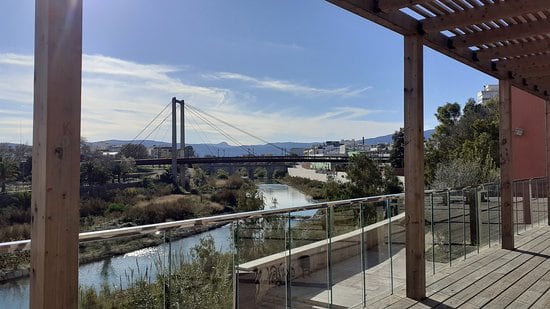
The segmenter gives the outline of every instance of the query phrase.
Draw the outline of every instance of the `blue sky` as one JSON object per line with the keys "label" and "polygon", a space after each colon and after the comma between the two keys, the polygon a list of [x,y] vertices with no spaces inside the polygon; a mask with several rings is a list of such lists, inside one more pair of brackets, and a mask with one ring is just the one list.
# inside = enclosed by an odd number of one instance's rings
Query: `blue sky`
{"label": "blue sky", "polygon": [[[93,141],[108,139],[132,139],[175,96],[204,111],[208,112],[269,141],[315,141],[369,137],[393,133],[403,124],[403,37],[321,0],[231,0],[116,0],[85,0],[84,6],[82,135]],[[34,0],[1,0],[0,8],[0,142],[32,142],[32,111],[34,19]],[[446,102],[464,103],[487,83],[495,83],[494,79],[426,48],[425,53],[425,126],[428,130],[436,125],[434,114],[437,107]],[[226,139],[189,114],[187,122],[187,139],[189,143],[220,142]],[[160,140],[170,140],[167,120],[148,138]],[[242,143],[260,143],[236,131],[224,129]]]}

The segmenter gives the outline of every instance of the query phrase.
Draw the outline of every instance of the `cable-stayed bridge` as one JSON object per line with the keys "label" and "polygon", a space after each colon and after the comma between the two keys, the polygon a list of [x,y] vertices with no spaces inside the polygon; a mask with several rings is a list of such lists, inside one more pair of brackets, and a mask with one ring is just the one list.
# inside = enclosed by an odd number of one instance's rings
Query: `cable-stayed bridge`
{"label": "cable-stayed bridge", "polygon": [[[348,156],[296,156],[290,155],[288,156],[251,156],[229,157],[199,157],[177,158],[177,164],[202,164],[225,163],[245,163],[249,162],[254,163],[258,163],[262,162],[267,163],[287,163],[310,162],[348,163]],[[136,165],[154,165],[171,164],[171,159],[165,158],[163,159],[141,159],[135,160]]]}
{"label": "cable-stayed bridge", "polygon": [[[194,164],[210,167],[217,164],[223,164],[232,167],[240,165],[250,170],[256,166],[263,165],[267,168],[268,174],[272,174],[276,167],[285,166],[289,164],[303,162],[319,162],[340,163],[344,164],[348,162],[348,156],[298,156],[256,135],[246,131],[223,119],[197,108],[174,97],[138,134],[129,144],[133,144],[141,135],[145,136],[138,144],[142,144],[165,124],[171,116],[171,135],[172,139],[171,158],[136,159],[136,165],[164,165],[171,164],[174,180],[177,184],[178,172],[177,166],[180,166],[180,179],[184,179],[185,167]],[[192,127],[204,144],[208,145],[208,136],[205,127],[210,131],[216,132],[224,137],[229,142],[241,148],[247,154],[239,157],[222,157],[214,155],[214,151],[210,150],[210,155],[202,157],[189,156],[185,146],[186,127]],[[242,136],[248,137],[270,146],[277,152],[284,154],[280,156],[264,155],[256,155],[251,148],[240,142],[228,129]],[[180,119],[180,141],[178,150],[177,131],[177,125],[178,107]],[[167,111],[171,104],[171,113]],[[186,111],[188,116],[186,121]]]}

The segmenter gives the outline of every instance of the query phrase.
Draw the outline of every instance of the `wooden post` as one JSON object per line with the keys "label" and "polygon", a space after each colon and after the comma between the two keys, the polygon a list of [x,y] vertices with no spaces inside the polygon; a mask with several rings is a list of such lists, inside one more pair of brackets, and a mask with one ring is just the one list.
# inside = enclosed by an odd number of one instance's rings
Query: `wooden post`
{"label": "wooden post", "polygon": [[406,293],[407,297],[419,300],[425,297],[425,260],[424,199],[424,149],[423,106],[423,44],[421,35],[409,35],[404,38],[404,106],[405,130],[404,134],[405,142],[404,172],[405,178],[406,231]]}
{"label": "wooden post", "polygon": [[547,221],[548,225],[550,225],[550,105],[550,101],[545,101],[546,113],[546,167],[546,189],[547,207],[548,217],[547,215],[548,220]]}
{"label": "wooden post", "polygon": [[501,208],[502,242],[502,249],[514,249],[514,236],[512,198],[512,138],[511,115],[511,84],[509,80],[500,80],[499,85],[499,101],[500,123],[499,135],[500,143],[500,165],[501,187]]}
{"label": "wooden post", "polygon": [[31,239],[30,308],[78,308],[78,261],[80,149],[82,38],[82,0],[42,0],[35,2],[35,54],[33,143],[32,196],[31,222],[32,226]]}

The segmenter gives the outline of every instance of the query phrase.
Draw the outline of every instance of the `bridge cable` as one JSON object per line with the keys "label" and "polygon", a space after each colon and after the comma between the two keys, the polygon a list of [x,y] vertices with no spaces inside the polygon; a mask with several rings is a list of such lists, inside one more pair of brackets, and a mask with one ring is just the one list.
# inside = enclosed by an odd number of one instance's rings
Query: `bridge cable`
{"label": "bridge cable", "polygon": [[215,130],[217,131],[225,137],[227,138],[250,155],[251,155],[250,149],[245,146],[222,129],[216,126],[213,122],[206,118],[202,115],[190,109],[189,111],[205,122],[207,124]]}
{"label": "bridge cable", "polygon": [[189,109],[193,109],[208,116],[229,126],[245,134],[277,149],[282,151],[283,153],[288,154],[287,150],[272,143],[260,137],[254,135],[229,123],[217,117],[207,113],[189,104],[185,104],[185,107]]}
{"label": "bridge cable", "polygon": [[250,155],[252,155],[250,149],[245,146],[222,129],[218,127],[211,121],[198,112],[192,109],[188,109],[189,111],[202,120],[211,127],[230,140]]}
{"label": "bridge cable", "polygon": [[[146,130],[147,130],[150,125],[170,106],[171,102],[170,102],[149,122],[129,143],[124,146],[127,147],[129,146],[127,145],[133,144],[140,135]],[[124,148],[125,147],[121,148],[120,153],[124,149]]]}
{"label": "bridge cable", "polygon": [[150,136],[172,115],[170,114],[168,114],[152,131],[138,144],[141,145],[147,140],[147,139]]}
{"label": "bridge cable", "polygon": [[[199,129],[199,126],[197,122],[194,117],[190,117],[191,122],[190,124],[197,134],[197,135],[206,147],[209,153],[213,156],[215,156],[209,144],[209,143],[212,144],[210,140],[209,142],[207,135]],[[204,136],[204,140],[203,138]]]}

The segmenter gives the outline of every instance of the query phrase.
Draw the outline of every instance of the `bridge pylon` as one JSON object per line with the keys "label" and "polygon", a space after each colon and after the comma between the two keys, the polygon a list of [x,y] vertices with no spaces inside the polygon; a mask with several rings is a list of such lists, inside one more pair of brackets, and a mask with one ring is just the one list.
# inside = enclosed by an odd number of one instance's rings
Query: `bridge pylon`
{"label": "bridge pylon", "polygon": [[[172,99],[172,150],[171,165],[173,182],[175,186],[179,186],[180,182],[178,182],[177,159],[181,157],[185,158],[185,133],[184,100],[177,100],[175,96]],[[177,104],[180,104],[180,149],[178,153],[177,144]],[[179,177],[181,184],[185,189],[186,185],[186,167],[183,163],[180,167],[180,172]]]}

